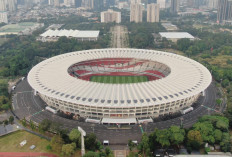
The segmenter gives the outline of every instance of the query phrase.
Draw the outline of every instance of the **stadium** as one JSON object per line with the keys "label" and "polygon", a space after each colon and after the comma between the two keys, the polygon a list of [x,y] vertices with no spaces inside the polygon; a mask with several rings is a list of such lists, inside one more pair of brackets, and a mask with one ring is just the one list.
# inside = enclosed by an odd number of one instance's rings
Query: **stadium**
{"label": "stadium", "polygon": [[87,122],[92,122],[106,124],[133,124],[151,120],[153,118],[178,112],[183,109],[191,106],[211,83],[212,79],[210,72],[204,66],[197,62],[186,57],[170,53],[153,50],[135,49],[128,49],[100,49],[80,51],[59,55],[43,61],[32,68],[28,75],[28,82],[34,90],[47,104],[51,108],[56,109],[65,113],[71,113],[77,116],[85,118]]}

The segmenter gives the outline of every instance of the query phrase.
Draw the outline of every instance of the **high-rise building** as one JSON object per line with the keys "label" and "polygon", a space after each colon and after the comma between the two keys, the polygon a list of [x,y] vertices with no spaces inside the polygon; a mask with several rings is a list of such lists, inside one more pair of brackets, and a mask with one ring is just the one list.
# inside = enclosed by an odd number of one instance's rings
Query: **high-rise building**
{"label": "high-rise building", "polygon": [[70,0],[64,0],[64,4],[65,6],[70,7],[72,5],[72,1]]}
{"label": "high-rise building", "polygon": [[99,11],[103,10],[104,6],[103,0],[94,0],[94,10],[98,10]]}
{"label": "high-rise building", "polygon": [[60,1],[58,0],[54,0],[54,5],[55,7],[59,7],[60,5]]}
{"label": "high-rise building", "polygon": [[0,11],[3,12],[7,10],[6,4],[6,0],[0,0]]}
{"label": "high-rise building", "polygon": [[141,0],[130,0],[130,3],[137,3],[141,4]]}
{"label": "high-rise building", "polygon": [[82,6],[82,0],[75,0],[75,7],[78,8]]}
{"label": "high-rise building", "polygon": [[49,5],[53,6],[54,4],[54,0],[48,0],[48,5]]}
{"label": "high-rise building", "polygon": [[157,0],[147,0],[147,4],[157,3]]}
{"label": "high-rise building", "polygon": [[8,21],[7,12],[0,12],[0,23],[6,23],[7,25]]}
{"label": "high-rise building", "polygon": [[83,7],[87,9],[93,9],[94,7],[94,0],[82,0],[82,7]]}
{"label": "high-rise building", "polygon": [[15,11],[17,9],[16,4],[16,0],[8,0],[8,10],[11,11]]}
{"label": "high-rise building", "polygon": [[159,4],[161,10],[162,9],[166,8],[166,0],[157,0],[157,4]]}
{"label": "high-rise building", "polygon": [[232,0],[230,1],[228,1],[228,5],[227,18],[228,20],[232,20]]}
{"label": "high-rise building", "polygon": [[212,9],[217,9],[218,5],[218,0],[207,0],[207,6]]}
{"label": "high-rise building", "polygon": [[114,11],[110,9],[108,9],[108,11],[101,12],[101,22],[103,23],[107,23],[112,22],[121,23],[121,13],[119,12]]}
{"label": "high-rise building", "polygon": [[131,3],[130,10],[130,22],[134,22],[139,23],[137,22],[142,22],[143,12],[143,8],[142,4],[136,3]]}
{"label": "high-rise building", "polygon": [[217,23],[224,23],[226,19],[227,20],[231,20],[232,16],[232,1],[224,0],[219,0],[218,3],[217,19]]}
{"label": "high-rise building", "polygon": [[171,5],[170,12],[174,14],[176,14],[179,10],[179,0],[171,0]]}
{"label": "high-rise building", "polygon": [[111,6],[114,6],[115,4],[115,0],[105,0],[105,7],[108,8]]}
{"label": "high-rise building", "polygon": [[159,8],[159,4],[151,3],[153,4],[148,4],[147,7],[147,22],[159,22],[159,12],[160,12]]}

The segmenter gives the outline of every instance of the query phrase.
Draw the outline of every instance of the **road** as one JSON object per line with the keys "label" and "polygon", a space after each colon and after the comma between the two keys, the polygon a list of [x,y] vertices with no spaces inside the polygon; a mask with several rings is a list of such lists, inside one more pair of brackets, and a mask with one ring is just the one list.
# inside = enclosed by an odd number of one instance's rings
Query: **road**
{"label": "road", "polygon": [[124,26],[118,25],[111,28],[112,37],[111,40],[111,47],[114,48],[125,48],[129,47],[129,43],[128,39],[129,39],[128,35],[128,31],[126,27]]}
{"label": "road", "polygon": [[[61,124],[65,128],[71,129],[80,126],[88,133],[94,132],[97,136],[97,138],[101,141],[105,140],[109,140],[110,144],[119,145],[123,145],[127,144],[129,139],[134,140],[140,141],[141,137],[141,131],[139,125],[135,125],[130,129],[109,129],[104,125],[81,122],[74,120],[67,119],[51,113],[46,110],[42,111],[45,107],[45,102],[38,96],[34,96],[33,91],[26,79],[18,84],[14,92],[13,97],[13,111],[15,115],[21,119],[26,118],[27,120],[31,119],[37,123],[39,123],[44,119],[48,119]],[[202,97],[198,102],[198,108],[191,112],[187,114],[182,116],[183,120],[183,126],[187,128],[192,126],[196,122],[198,118],[204,115],[212,113],[214,111],[209,111],[204,107],[200,106],[202,105],[212,108],[216,107],[215,99],[216,101],[216,94],[217,92],[215,87],[212,83],[208,88],[205,93],[205,97]],[[172,125],[180,125],[180,117],[174,118],[169,120],[151,123],[142,126],[144,131],[149,133],[154,131],[154,128],[163,129],[170,127]],[[38,114],[34,114],[38,112]]]}

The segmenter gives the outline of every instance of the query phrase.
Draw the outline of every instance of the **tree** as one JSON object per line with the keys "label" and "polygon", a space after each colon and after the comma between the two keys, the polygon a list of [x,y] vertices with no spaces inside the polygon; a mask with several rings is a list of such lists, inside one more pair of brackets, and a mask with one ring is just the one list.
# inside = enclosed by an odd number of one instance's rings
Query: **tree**
{"label": "tree", "polygon": [[223,121],[222,120],[218,120],[216,124],[216,127],[222,131],[228,131],[228,124],[227,124]]}
{"label": "tree", "polygon": [[132,151],[132,150],[135,146],[135,143],[131,141],[133,140],[129,140],[128,142],[129,150]]}
{"label": "tree", "polygon": [[156,133],[156,141],[160,144],[161,144],[162,147],[169,147],[170,145],[170,140],[169,142],[170,134],[169,130],[165,129],[162,130],[157,130]]}
{"label": "tree", "polygon": [[204,121],[206,122],[198,122],[193,125],[193,129],[199,131],[202,137],[203,141],[208,142],[212,144],[214,144],[215,140],[213,134],[214,127],[213,126],[210,122]]}
{"label": "tree", "polygon": [[27,125],[25,117],[23,117],[25,118],[21,121],[23,126],[26,127]]}
{"label": "tree", "polygon": [[221,150],[225,152],[230,152],[231,150],[231,146],[230,137],[229,133],[223,133],[222,136],[222,141],[220,142]]}
{"label": "tree", "polygon": [[185,130],[180,128],[179,126],[172,126],[169,128],[170,136],[170,140],[173,145],[177,145],[179,148],[179,144],[180,144],[184,141],[185,135]]}
{"label": "tree", "polygon": [[100,157],[98,153],[92,151],[88,151],[83,157]]}
{"label": "tree", "polygon": [[220,99],[216,99],[216,102],[219,106],[222,102],[222,100]]}
{"label": "tree", "polygon": [[187,49],[188,51],[189,46],[190,48],[191,43],[190,39],[180,39],[177,41],[177,45],[178,49],[185,52]]}
{"label": "tree", "polygon": [[4,120],[4,126],[7,125],[8,125],[8,120]]}
{"label": "tree", "polygon": [[30,126],[33,131],[36,127],[35,123],[31,120],[30,121]]}
{"label": "tree", "polygon": [[44,132],[49,130],[51,123],[51,121],[47,119],[44,119],[39,125],[39,127],[43,130],[41,131],[45,131]]}
{"label": "tree", "polygon": [[150,155],[149,140],[149,139],[146,133],[143,133],[141,142],[140,142],[138,146],[139,152],[143,154],[144,157],[149,156]]}
{"label": "tree", "polygon": [[13,124],[14,118],[15,117],[11,116],[9,118],[9,123],[12,124]]}
{"label": "tree", "polygon": [[74,142],[79,142],[80,140],[81,134],[78,129],[72,129],[68,136],[69,136],[69,139]]}
{"label": "tree", "polygon": [[56,122],[53,122],[52,120],[50,127],[51,131],[56,133],[60,133],[62,124],[60,124]]}
{"label": "tree", "polygon": [[85,145],[86,149],[93,151],[95,151],[97,148],[97,139],[95,134],[91,133],[89,134],[85,137]]}
{"label": "tree", "polygon": [[62,155],[67,156],[67,157],[72,155],[73,154],[74,154],[76,146],[76,145],[74,142],[70,144],[64,144],[62,147]]}
{"label": "tree", "polygon": [[105,153],[107,157],[112,156],[113,156],[112,153],[111,149],[108,147],[105,148]]}
{"label": "tree", "polygon": [[56,136],[53,136],[51,140],[51,144],[52,150],[58,153],[60,153],[62,149],[62,146],[64,143],[63,139],[58,135],[54,135]]}
{"label": "tree", "polygon": [[188,145],[192,146],[194,149],[199,149],[201,144],[202,144],[203,141],[202,138],[200,131],[196,130],[190,130],[187,135],[188,143]]}
{"label": "tree", "polygon": [[217,143],[221,141],[222,137],[222,133],[221,130],[217,129],[214,131],[214,136],[215,140]]}

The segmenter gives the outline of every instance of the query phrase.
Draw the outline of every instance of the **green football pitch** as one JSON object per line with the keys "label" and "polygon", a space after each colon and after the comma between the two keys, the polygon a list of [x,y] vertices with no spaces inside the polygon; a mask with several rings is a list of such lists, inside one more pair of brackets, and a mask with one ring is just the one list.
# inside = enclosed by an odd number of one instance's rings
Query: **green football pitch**
{"label": "green football pitch", "polygon": [[133,83],[143,82],[147,82],[148,80],[147,76],[92,76],[90,80],[94,82],[104,83],[117,84]]}

